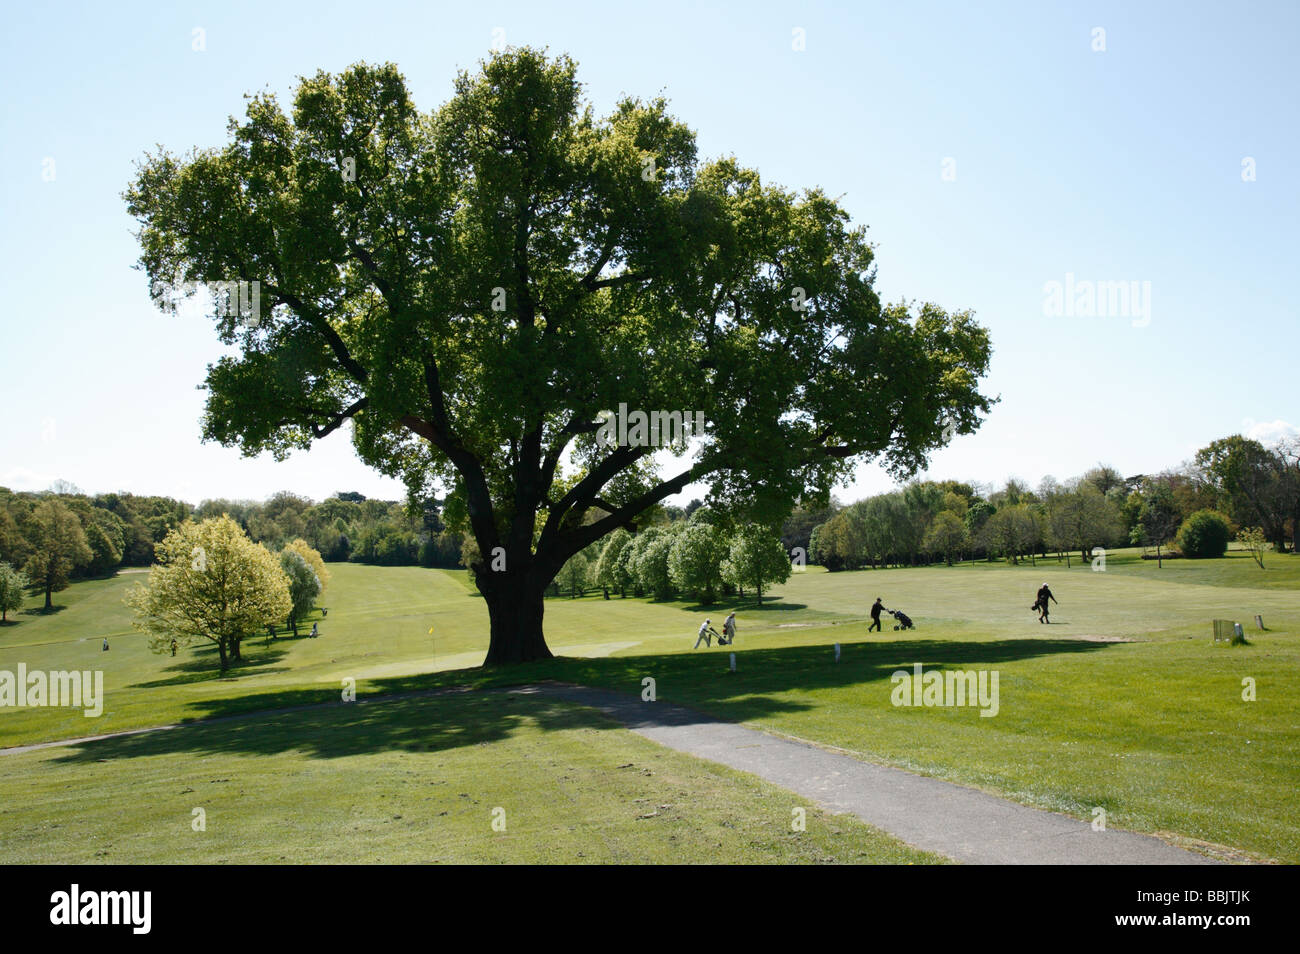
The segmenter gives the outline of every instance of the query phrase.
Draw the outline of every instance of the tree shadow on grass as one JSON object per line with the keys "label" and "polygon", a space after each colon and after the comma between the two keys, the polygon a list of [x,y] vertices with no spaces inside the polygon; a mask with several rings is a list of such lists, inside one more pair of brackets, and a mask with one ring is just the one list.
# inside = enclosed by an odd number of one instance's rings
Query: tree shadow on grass
{"label": "tree shadow on grass", "polygon": [[45,617],[54,615],[66,609],[66,605],[59,604],[55,604],[47,609],[42,605],[37,607],[25,608],[20,611],[22,615],[27,616]]}
{"label": "tree shadow on grass", "polygon": [[[193,718],[225,721],[78,744],[59,757],[59,762],[80,763],[169,754],[274,756],[294,752],[325,759],[391,751],[434,752],[502,740],[526,725],[549,731],[576,728],[612,729],[621,726],[596,712],[543,696],[484,690],[548,681],[561,681],[617,690],[631,699],[640,699],[645,676],[655,678],[659,703],[677,703],[731,721],[761,720],[782,713],[812,710],[822,703],[780,695],[849,688],[886,700],[892,673],[920,662],[928,669],[980,669],[1045,656],[1108,651],[1110,644],[1065,640],[1021,638],[993,642],[916,640],[845,643],[838,664],[829,645],[737,650],[738,672],[729,672],[727,652],[590,658],[560,658],[502,670],[470,669],[364,681],[359,702],[340,703],[339,688],[291,689],[192,702]],[[407,695],[397,698],[367,698],[371,695]]]}
{"label": "tree shadow on grass", "polygon": [[[771,649],[747,649],[742,636],[736,646],[685,654],[564,659],[564,672],[554,678],[640,694],[644,677],[654,677],[658,700],[691,706],[724,719],[742,721],[762,719],[782,710],[788,700],[773,695],[793,691],[804,693],[857,687],[886,698],[891,689],[890,677],[899,669],[910,672],[916,662],[927,670],[984,669],[1044,656],[1093,653],[1113,648],[1112,644],[1071,639],[1021,638],[987,641],[959,641],[903,639],[841,643],[841,660],[836,663],[830,643]],[[737,671],[729,670],[729,655],[736,651]]]}
{"label": "tree shadow on grass", "polygon": [[722,598],[713,603],[695,603],[679,601],[678,608],[691,613],[732,611],[750,613],[760,612],[765,613],[770,611],[774,612],[795,611],[808,609],[807,604],[802,603],[784,602],[781,597],[765,597],[761,605],[757,603],[753,597],[739,598]]}
{"label": "tree shadow on grass", "polygon": [[[251,714],[182,728],[100,740],[75,746],[57,760],[63,763],[88,763],[175,754],[209,757],[227,755],[276,757],[296,752],[322,760],[388,752],[427,753],[501,741],[524,727],[536,726],[545,731],[620,728],[616,723],[594,710],[548,698],[497,691],[415,695],[371,702],[316,704],[293,711]],[[266,706],[289,702],[296,696],[312,696],[308,693],[274,693],[257,698]],[[218,713],[225,707],[215,702],[208,707]]]}
{"label": "tree shadow on grass", "polygon": [[152,688],[203,683],[252,675],[261,675],[291,670],[288,666],[272,667],[287,654],[287,649],[274,646],[251,648],[247,639],[242,649],[243,660],[222,672],[219,666],[219,656],[215,645],[190,647],[184,657],[162,657],[173,662],[163,671],[175,674],[169,677],[134,684],[129,688]]}

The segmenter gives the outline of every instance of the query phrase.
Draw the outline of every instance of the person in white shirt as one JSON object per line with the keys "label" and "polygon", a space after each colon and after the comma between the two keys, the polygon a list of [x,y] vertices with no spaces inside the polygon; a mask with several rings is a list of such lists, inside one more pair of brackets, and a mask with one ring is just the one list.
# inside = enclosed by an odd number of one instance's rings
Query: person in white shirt
{"label": "person in white shirt", "polygon": [[706,619],[699,629],[697,641],[693,648],[698,648],[701,641],[705,641],[706,647],[711,647],[711,640],[713,635],[719,635],[711,628],[711,619]]}
{"label": "person in white shirt", "polygon": [[723,637],[720,641],[721,643],[730,644],[734,643],[736,632],[736,627],[735,614],[733,610],[724,620],[723,633]]}

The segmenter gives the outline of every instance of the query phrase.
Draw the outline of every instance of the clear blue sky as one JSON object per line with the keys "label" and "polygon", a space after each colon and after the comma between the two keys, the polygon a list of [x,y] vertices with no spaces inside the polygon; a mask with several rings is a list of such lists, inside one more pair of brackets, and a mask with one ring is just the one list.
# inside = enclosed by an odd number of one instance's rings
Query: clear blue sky
{"label": "clear blue sky", "polygon": [[[505,42],[572,54],[598,111],[623,94],[669,96],[675,113],[697,130],[703,157],[733,154],[786,187],[821,186],[842,201],[878,244],[879,288],[886,299],[932,300],[949,309],[972,308],[991,331],[996,353],[987,389],[1002,398],[985,427],[935,456],[931,475],[987,481],[1075,476],[1101,459],[1129,475],[1175,465],[1213,438],[1243,431],[1269,436],[1300,424],[1297,262],[1300,258],[1300,4],[1292,3],[676,3],[223,3],[9,5],[0,49],[5,104],[0,126],[0,277],[5,297],[0,377],[0,486],[39,490],[61,477],[87,490],[260,498],[285,488],[319,498],[344,489],[397,498],[402,489],[357,462],[343,433],[281,464],[198,442],[204,367],[220,353],[211,325],[198,314],[170,318],[153,309],[121,194],[140,155],[158,143],[177,151],[223,144],[228,115],[242,113],[244,93],[269,87],[287,104],[297,76],[365,61],[396,61],[425,110],[447,99],[456,70],[474,67],[503,29]],[[1150,281],[1150,319],[1044,315],[1044,284],[1077,281]],[[845,500],[889,488],[879,468],[863,465]],[[1256,181],[1241,180],[1244,157],[1255,159]],[[1105,29],[1105,52],[1093,51],[1096,27]],[[792,49],[794,28],[804,30],[806,49]]]}

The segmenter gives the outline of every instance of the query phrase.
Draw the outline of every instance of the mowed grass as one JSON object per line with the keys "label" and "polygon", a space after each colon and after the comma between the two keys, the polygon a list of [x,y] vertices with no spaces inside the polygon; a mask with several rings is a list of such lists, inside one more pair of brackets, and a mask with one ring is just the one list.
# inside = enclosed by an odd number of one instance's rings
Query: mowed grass
{"label": "mowed grass", "polygon": [[[591,709],[517,694],[461,694],[329,707],[5,756],[0,802],[0,863],[942,863],[942,858],[912,849],[849,816],[832,816],[756,778],[673,752],[616,726]],[[804,831],[793,828],[796,807],[804,810]]]}
{"label": "mowed grass", "polygon": [[[1300,862],[1300,650],[1300,559],[1270,554],[1262,571],[1242,552],[1217,561],[1169,561],[1161,568],[1125,552],[1108,554],[1105,572],[1043,560],[1036,568],[983,564],[829,574],[815,567],[772,590],[773,601],[759,610],[751,600],[709,607],[631,599],[547,600],[548,644],[567,658],[494,674],[472,669],[486,649],[486,611],[457,572],[334,565],[320,638],[249,644],[250,665],[228,678],[216,678],[210,654],[188,652],[174,659],[148,654],[119,603],[130,577],[79,584],[58,597],[68,607],[49,617],[20,615],[21,624],[0,630],[0,668],[104,668],[108,694],[104,717],[91,720],[65,709],[0,710],[0,746],[331,700],[350,676],[362,695],[459,684],[489,686],[553,677],[640,693],[644,677],[654,677],[660,700],[689,704],[704,711],[1085,818],[1104,807],[1109,826],[1161,833],[1172,840],[1226,847],[1228,856]],[[918,662],[934,667],[999,671],[1000,712],[983,719],[975,708],[902,708],[890,704],[890,673]],[[153,756],[128,745],[66,777],[65,797],[91,814]],[[237,732],[225,746],[185,745],[192,757],[250,759],[272,775],[296,749],[256,745],[253,733]],[[695,630],[706,614],[718,625],[728,606],[738,606],[737,674],[727,672],[725,649],[692,651]],[[470,759],[532,735],[543,745],[562,734],[526,719],[478,747],[472,726],[464,726],[465,745],[442,750]],[[866,609],[877,594],[918,622],[915,632],[866,633]],[[44,774],[19,772],[0,781],[0,805],[25,801]],[[1241,620],[1252,644],[1233,648],[1210,642],[1211,618]],[[1058,596],[1051,627],[1040,625],[1027,607],[1044,579]],[[21,764],[62,765],[57,754],[4,755],[6,770]],[[339,759],[300,739],[311,765]],[[223,731],[216,725],[163,734],[174,738]],[[1256,702],[1242,700],[1243,679],[1255,680]],[[115,633],[109,654],[98,651],[101,632]],[[840,664],[831,661],[833,642],[844,645]],[[393,759],[382,747],[359,758]],[[1254,630],[1254,614],[1262,613],[1268,632]]]}

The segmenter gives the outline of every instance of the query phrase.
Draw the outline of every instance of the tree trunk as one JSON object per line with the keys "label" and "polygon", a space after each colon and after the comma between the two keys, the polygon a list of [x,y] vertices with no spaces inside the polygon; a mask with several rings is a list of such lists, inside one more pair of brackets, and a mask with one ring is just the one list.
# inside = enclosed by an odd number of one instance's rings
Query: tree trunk
{"label": "tree trunk", "polygon": [[481,573],[476,581],[487,602],[490,622],[490,639],[484,666],[502,666],[551,659],[553,655],[546,644],[543,632],[544,596],[547,583],[529,579],[520,573]]}
{"label": "tree trunk", "polygon": [[216,640],[220,659],[220,668],[222,672],[226,671],[228,667],[226,644],[226,638],[223,637]]}
{"label": "tree trunk", "polygon": [[52,608],[52,602],[53,580],[47,577],[45,589],[45,602],[44,609],[49,612]]}

